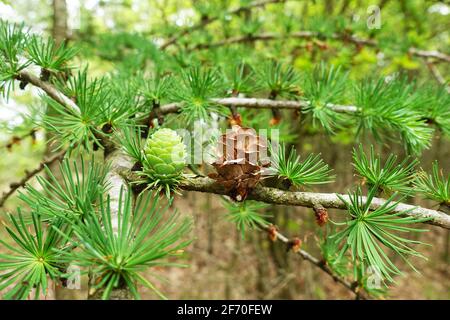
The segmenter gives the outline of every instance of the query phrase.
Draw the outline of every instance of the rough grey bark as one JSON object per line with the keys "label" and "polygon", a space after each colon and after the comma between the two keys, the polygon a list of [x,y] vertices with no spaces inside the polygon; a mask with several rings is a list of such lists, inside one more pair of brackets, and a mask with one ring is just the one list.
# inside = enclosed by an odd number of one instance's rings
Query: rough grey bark
{"label": "rough grey bark", "polygon": [[409,51],[412,54],[419,57],[426,58],[431,58],[445,62],[450,62],[450,55],[434,50],[426,51],[428,50],[422,50],[415,48],[410,48]]}
{"label": "rough grey bark", "polygon": [[[247,198],[250,200],[255,200],[275,204],[308,207],[312,208],[319,204],[326,208],[346,209],[345,203],[340,200],[336,193],[294,192],[265,187],[257,185]],[[450,216],[441,211],[433,210],[417,206],[402,203],[398,203],[392,213],[397,213],[411,210],[404,215],[420,219],[429,218],[425,223],[439,226],[450,230]],[[224,187],[212,179],[205,177],[186,178],[180,185],[180,189],[191,191],[206,192],[226,195],[227,193]],[[387,200],[379,198],[374,198],[372,201],[371,209],[375,209],[383,205]],[[342,198],[349,202],[349,196],[342,194]],[[367,197],[362,197],[362,202],[365,203]]]}
{"label": "rough grey bark", "polygon": [[[228,107],[233,106],[249,108],[264,109],[272,108],[283,109],[289,109],[300,110],[306,107],[310,107],[310,103],[306,101],[297,101],[264,99],[250,98],[245,98],[229,97],[231,98],[212,99],[213,102]],[[351,113],[359,111],[356,106],[347,106],[332,104],[327,104],[326,107],[331,109],[336,112],[345,113]]]}

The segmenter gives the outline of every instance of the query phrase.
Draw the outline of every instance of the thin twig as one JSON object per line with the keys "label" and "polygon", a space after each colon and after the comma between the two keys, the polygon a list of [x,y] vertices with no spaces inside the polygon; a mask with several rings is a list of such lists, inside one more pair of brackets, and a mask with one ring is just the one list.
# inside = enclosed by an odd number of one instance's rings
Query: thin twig
{"label": "thin twig", "polygon": [[427,66],[430,72],[436,81],[441,85],[446,85],[446,89],[449,94],[450,92],[450,86],[448,86],[446,81],[439,71],[437,67],[431,62],[427,61],[427,59],[425,59],[425,63]]}
{"label": "thin twig", "polygon": [[429,50],[431,51],[416,49],[418,48],[409,48],[409,53],[416,56],[424,58],[431,58],[445,62],[446,62],[450,63],[450,55],[440,52],[436,50]]}
{"label": "thin twig", "polygon": [[27,133],[20,136],[17,136],[15,135],[10,138],[9,142],[2,146],[0,146],[0,149],[5,148],[9,150],[16,144],[20,144],[20,142],[26,139],[26,138],[31,137],[34,139],[35,139],[35,135],[37,130],[38,129],[34,128],[28,132]]}
{"label": "thin twig", "polygon": [[[304,259],[319,268],[326,273],[331,277],[332,277],[335,282],[339,283],[359,297],[360,298],[365,299],[369,298],[353,283],[349,282],[345,279],[339,276],[332,271],[326,263],[326,262],[315,257],[303,249],[298,250],[294,251]],[[279,232],[279,231],[269,227],[270,226],[259,225],[260,228],[265,231],[270,233],[274,237],[287,245],[292,241],[284,235]]]}
{"label": "thin twig", "polygon": [[26,171],[26,175],[19,181],[11,183],[9,190],[3,193],[0,199],[0,207],[2,207],[8,198],[17,190],[22,187],[25,187],[26,183],[37,174],[43,170],[47,166],[58,160],[62,159],[66,153],[66,150],[62,150],[55,154],[49,158],[41,162],[38,167],[31,171]]}
{"label": "thin twig", "polygon": [[[320,33],[312,31],[299,31],[285,34],[269,33],[264,33],[256,35],[249,35],[239,36],[233,37],[216,42],[199,44],[189,49],[191,50],[202,49],[207,49],[229,45],[233,44],[244,43],[248,43],[258,41],[266,41],[281,40],[286,38],[301,39],[309,39],[323,37]],[[361,45],[376,46],[376,42],[371,39],[365,39],[350,35],[333,34],[329,37],[333,39],[345,41],[353,43],[357,45]]]}
{"label": "thin twig", "polygon": [[[194,25],[190,27],[186,28],[176,35],[172,37],[162,44],[160,48],[163,50],[177,42],[181,38],[197,30],[201,29],[214,22],[219,20],[220,16],[215,16],[213,17],[209,17]],[[246,6],[237,8],[229,11],[224,14],[224,16],[235,15],[247,10],[265,6],[269,4],[281,3],[287,0],[263,0],[261,1],[255,1]]]}
{"label": "thin twig", "polygon": [[[288,38],[301,39],[321,38],[323,37],[327,38],[355,44],[362,47],[364,45],[372,47],[378,47],[378,41],[371,39],[364,39],[353,35],[341,34],[334,34],[327,36],[327,35],[312,31],[299,31],[286,34],[264,33],[257,35],[252,35],[238,36],[211,43],[198,44],[189,49],[191,50],[202,49],[206,49],[240,43],[246,43],[258,41],[267,41],[280,40]],[[412,47],[407,51],[412,55],[423,58],[431,58],[440,61],[450,63],[450,55],[436,50],[422,50]]]}

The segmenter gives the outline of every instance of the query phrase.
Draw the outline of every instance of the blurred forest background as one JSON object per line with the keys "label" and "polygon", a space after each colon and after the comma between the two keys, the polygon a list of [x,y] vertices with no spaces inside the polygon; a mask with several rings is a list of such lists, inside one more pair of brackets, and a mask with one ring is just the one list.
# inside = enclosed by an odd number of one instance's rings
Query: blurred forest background
{"label": "blurred forest background", "polygon": [[[411,47],[450,53],[450,3],[446,1],[398,0],[332,0],[302,1],[298,0],[270,4],[223,17],[178,39],[176,44],[166,51],[180,63],[189,66],[192,61],[205,61],[214,66],[214,56],[237,55],[243,60],[251,62],[256,56],[288,63],[300,73],[310,71],[322,61],[349,69],[351,79],[361,79],[375,73],[388,76],[401,72],[424,83],[435,82],[448,83],[450,64],[411,54]],[[295,255],[285,253],[285,248],[271,243],[266,234],[253,231],[242,238],[235,226],[225,218],[227,212],[218,196],[185,192],[175,198],[175,204],[182,212],[194,216],[196,239],[188,249],[187,262],[191,267],[183,269],[165,269],[160,273],[170,281],[160,283],[160,288],[171,299],[318,299],[353,298],[352,294],[334,282],[332,278]],[[89,64],[91,75],[102,75],[108,72],[129,72],[138,65],[145,68],[158,63],[157,46],[172,36],[204,19],[245,5],[249,1],[143,0],[0,0],[0,18],[15,22],[23,22],[34,31],[53,36],[57,42],[66,40],[80,48],[79,65]],[[24,176],[26,170],[33,170],[52,147],[45,144],[45,133],[39,126],[39,119],[31,117],[41,106],[35,89],[30,88],[25,91],[16,91],[8,101],[0,100],[0,193],[8,189],[10,183]],[[420,248],[430,260],[414,262],[421,275],[406,267],[404,277],[399,277],[387,297],[393,299],[450,299],[450,234],[448,230],[429,225],[430,232],[416,236],[433,246]],[[351,164],[351,150],[357,143],[352,134],[344,133],[330,136],[311,126],[286,119],[279,125],[283,135],[301,153],[320,153],[337,175],[336,182],[315,189],[324,192],[345,192],[356,179]],[[289,235],[302,237],[304,249],[319,256],[315,235],[323,231],[316,223],[308,208],[272,206],[267,210],[278,212],[280,229]],[[287,31],[317,31],[326,35],[348,29],[361,38],[378,40],[378,46],[369,46],[323,37],[300,39],[290,38],[267,41],[244,41],[201,49],[224,38],[228,39],[246,34],[283,33]],[[437,132],[431,147],[420,155],[421,167],[428,171],[436,158],[446,173],[450,171],[450,141]],[[376,149],[384,154],[393,153],[403,159],[406,154],[402,144],[376,142]],[[367,28],[374,11],[368,10],[372,4],[381,9],[380,28]],[[18,204],[17,197],[12,197],[0,209],[0,220],[5,219],[5,212],[14,210]],[[432,208],[433,203],[412,199],[411,202]],[[270,115],[261,116],[256,121],[270,121]],[[150,291],[143,298],[157,298]],[[197,47],[196,53],[183,49]],[[330,209],[331,218],[337,213]],[[77,294],[81,297],[84,293],[82,289]]]}

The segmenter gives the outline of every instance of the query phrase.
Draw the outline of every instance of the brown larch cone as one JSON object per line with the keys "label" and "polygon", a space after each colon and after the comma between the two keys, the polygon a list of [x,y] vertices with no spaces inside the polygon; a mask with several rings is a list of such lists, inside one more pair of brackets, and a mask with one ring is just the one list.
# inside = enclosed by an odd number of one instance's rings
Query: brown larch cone
{"label": "brown larch cone", "polygon": [[217,171],[217,175],[211,175],[228,190],[230,196],[237,201],[244,201],[250,191],[254,188],[260,179],[263,167],[269,164],[267,153],[267,143],[266,139],[257,135],[254,129],[248,128],[243,128],[237,125],[233,125],[231,130],[229,130],[219,138],[218,149],[219,158],[212,164]]}

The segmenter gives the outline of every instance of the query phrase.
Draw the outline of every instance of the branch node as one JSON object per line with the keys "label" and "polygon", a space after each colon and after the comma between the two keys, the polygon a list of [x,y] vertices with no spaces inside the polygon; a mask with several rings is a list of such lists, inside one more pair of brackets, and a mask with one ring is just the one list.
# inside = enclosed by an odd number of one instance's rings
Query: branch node
{"label": "branch node", "polygon": [[270,240],[274,242],[277,240],[278,227],[272,224],[273,225],[268,226],[267,229],[268,235]]}
{"label": "branch node", "polygon": [[290,251],[295,252],[293,253],[297,253],[300,251],[302,243],[302,241],[300,238],[296,237],[294,237],[294,238],[288,241],[287,244],[287,252]]}
{"label": "branch node", "polygon": [[313,206],[313,210],[315,214],[316,222],[320,227],[324,226],[328,221],[329,218],[327,209],[322,205],[320,204],[316,204]]}

